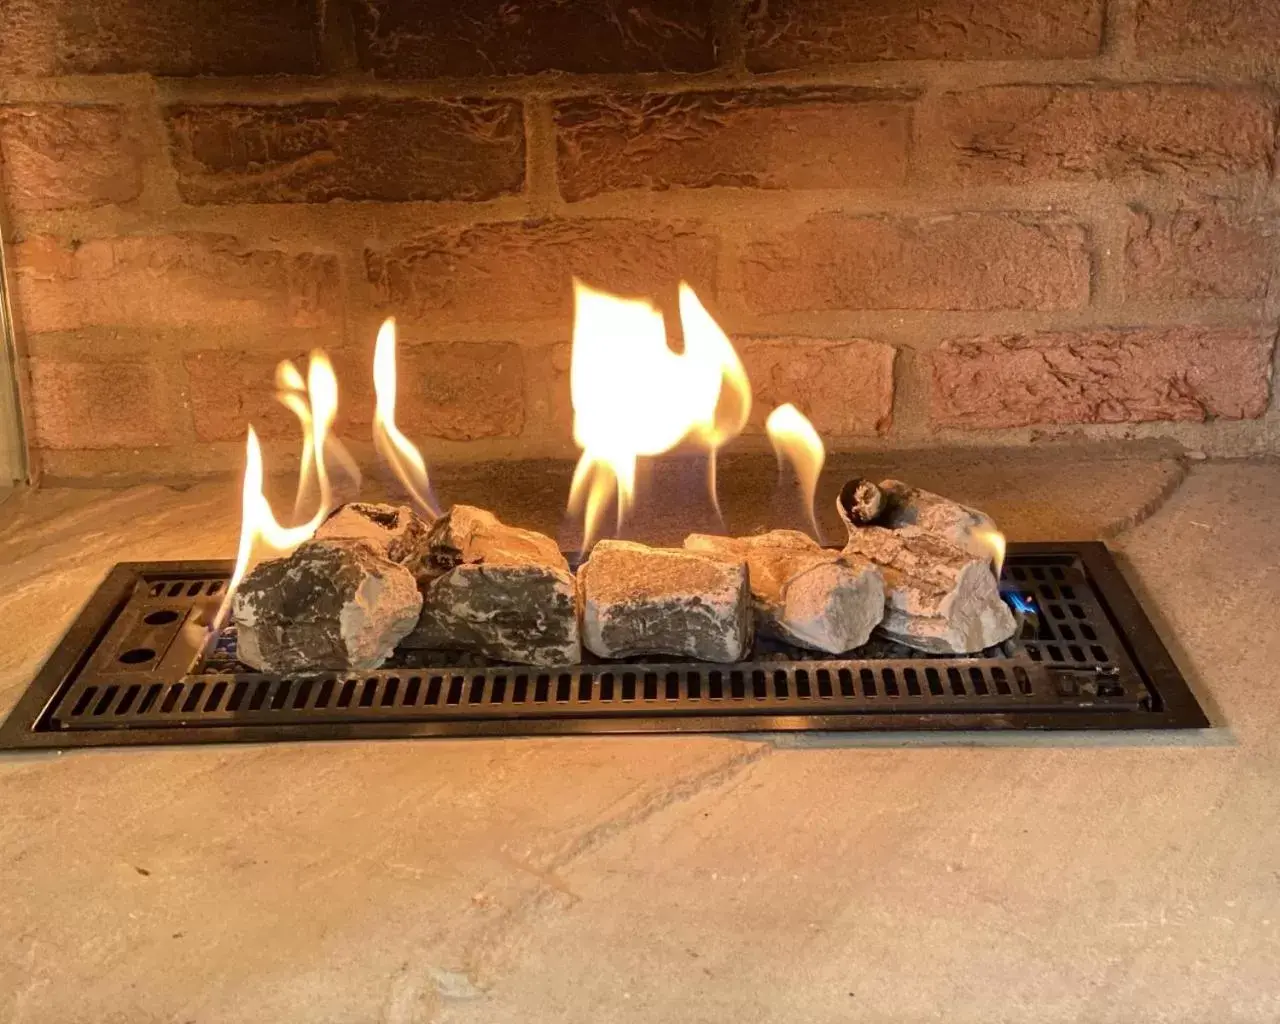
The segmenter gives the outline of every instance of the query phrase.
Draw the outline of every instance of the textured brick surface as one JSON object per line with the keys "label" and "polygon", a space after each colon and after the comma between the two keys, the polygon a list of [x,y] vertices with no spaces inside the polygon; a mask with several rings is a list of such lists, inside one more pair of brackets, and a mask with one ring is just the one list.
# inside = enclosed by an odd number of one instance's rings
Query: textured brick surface
{"label": "textured brick surface", "polygon": [[1128,298],[1159,300],[1198,299],[1261,299],[1268,295],[1280,252],[1277,242],[1275,217],[1246,216],[1226,203],[1187,204],[1172,210],[1151,210],[1136,204],[1130,208],[1127,242],[1124,255],[1124,291]]}
{"label": "textured brick surface", "polygon": [[319,70],[314,5],[307,0],[147,0],[5,0],[0,5],[0,74],[57,74],[141,72],[175,76],[206,75],[313,74]]}
{"label": "textured brick surface", "polygon": [[170,107],[167,118],[180,192],[186,201],[196,203],[269,202],[323,202],[333,200],[481,200],[521,191],[524,175],[524,132],[520,105],[513,101],[460,100],[442,101],[351,100],[343,102],[261,106],[230,105]]}
{"label": "textured brick surface", "polygon": [[365,253],[366,272],[377,306],[405,317],[435,317],[457,321],[514,320],[569,316],[572,306],[572,278],[575,274],[596,287],[622,293],[674,295],[677,281],[687,279],[701,295],[710,293],[715,271],[716,242],[697,226],[664,224],[649,221],[599,220],[533,224],[503,223],[432,230],[410,244]]}
{"label": "textured brick surface", "polygon": [[883,433],[891,423],[894,391],[893,368],[895,352],[890,345],[864,340],[836,341],[790,337],[741,341],[738,345],[752,385],[753,395],[752,424],[758,429],[771,410],[790,401],[807,416],[824,439]]}
{"label": "textured brick surface", "polygon": [[52,73],[56,66],[57,26],[53,5],[47,0],[6,0],[0,7],[0,75],[15,75]]}
{"label": "textured brick surface", "polygon": [[527,402],[526,437],[552,440],[569,443],[572,437],[572,403],[570,385],[572,349],[570,344],[562,342],[527,350],[524,354]]}
{"label": "textured brick surface", "polygon": [[1054,310],[1079,307],[1088,303],[1089,259],[1083,230],[1076,224],[1025,219],[1009,215],[973,214],[927,219],[864,217],[833,213],[818,215],[796,227],[773,233],[756,230],[745,247],[742,266],[745,305],[758,312],[836,309]]}
{"label": "textured brick surface", "polygon": [[186,413],[181,385],[168,377],[168,365],[151,361],[114,361],[107,364],[33,357],[29,364],[31,405],[34,413],[34,447],[56,449],[100,449],[174,443],[187,438]]}
{"label": "textured brick surface", "polygon": [[564,197],[573,200],[616,189],[727,186],[806,189],[899,184],[905,179],[910,128],[910,105],[904,99],[857,89],[806,89],[724,91],[678,94],[631,94],[570,99],[557,104],[559,179]]}
{"label": "textured brick surface", "polygon": [[1105,86],[995,86],[941,97],[936,123],[925,130],[928,151],[944,179],[976,183],[1115,178],[1198,178],[1267,173],[1272,152],[1274,104],[1256,90],[1167,85]]}
{"label": "textured brick surface", "polygon": [[1280,45],[1280,6],[1273,0],[1139,0],[1135,13],[1135,34],[1138,51],[1143,55],[1199,49],[1228,50],[1260,50],[1273,54]]}
{"label": "textured brick surface", "polygon": [[519,436],[524,425],[524,358],[518,346],[506,343],[435,343],[401,348],[400,388],[403,428],[417,436],[464,440]]}
{"label": "textured brick surface", "polygon": [[341,282],[336,257],[312,253],[295,254],[244,246],[230,235],[194,234],[91,239],[72,246],[43,235],[33,237],[13,247],[16,315],[27,332],[63,331],[96,326],[153,327],[331,327],[340,323],[342,311]]}
{"label": "textured brick surface", "polygon": [[615,73],[655,71],[705,71],[715,66],[716,47],[712,27],[712,6],[699,0],[526,0],[520,4],[499,0],[465,0],[444,4],[418,2],[414,0],[352,0],[360,66],[382,77],[499,76],[542,72]]}
{"label": "textured brick surface", "polygon": [[752,70],[768,71],[832,63],[909,59],[962,59],[1085,58],[1099,53],[1102,28],[1102,0],[1068,0],[1045,4],[1016,0],[935,0],[926,5],[890,0],[749,0],[746,21],[748,63]]}
{"label": "textured brick surface", "polygon": [[[288,357],[306,375],[306,352],[271,353],[249,350],[211,350],[188,353],[183,359],[189,382],[189,392],[196,436],[203,441],[243,440],[247,426],[252,425],[261,438],[270,439],[301,435],[297,418],[274,398],[274,371],[277,363]],[[345,427],[352,403],[350,375],[343,374],[339,381],[339,411]],[[345,367],[340,353],[335,360],[335,369],[341,374]]]}
{"label": "textured brick surface", "polygon": [[[58,452],[241,440],[248,419],[277,439],[295,435],[295,422],[271,397],[277,352],[329,347],[343,377],[342,430],[366,439],[372,400],[367,350],[379,313],[402,319],[402,425],[422,441],[521,437],[531,445],[567,437],[572,279],[674,308],[677,281],[688,280],[725,323],[752,333],[739,344],[756,387],[754,431],[772,406],[795,401],[827,437],[914,441],[923,385],[894,394],[894,347],[873,338],[924,346],[910,367],[932,375],[934,422],[972,427],[1260,416],[1268,399],[1267,339],[1246,330],[1144,328],[1203,305],[1197,323],[1269,323],[1279,220],[1272,209],[1280,102],[1269,63],[1280,41],[1280,0],[926,0],[457,0],[0,0],[0,173],[0,212],[9,209],[11,298],[20,334],[31,340],[35,445]],[[117,392],[120,408],[67,411]],[[1230,430],[1263,440],[1264,423]]]}
{"label": "textured brick surface", "polygon": [[1248,329],[1208,329],[1184,327],[1038,334],[949,340],[932,355],[931,417],[936,426],[968,428],[998,428],[1045,424],[1075,424],[1260,417],[1266,410],[1274,333]]}
{"label": "textured brick surface", "polygon": [[[509,343],[436,343],[399,346],[397,424],[413,439],[434,437],[455,440],[518,436],[524,423],[523,364],[521,349]],[[274,399],[274,368],[282,358],[291,358],[305,374],[307,362],[303,353],[216,350],[191,353],[184,360],[190,383],[191,402],[197,436],[206,442],[242,439],[250,422],[266,438],[300,436],[296,418]],[[372,350],[330,352],[339,384],[339,416],[336,428],[340,436],[362,441],[370,436],[374,400],[371,373]]]}
{"label": "textured brick surface", "polygon": [[7,201],[14,210],[39,210],[94,206],[129,202],[141,192],[141,163],[137,147],[126,126],[124,112],[116,107],[35,105],[31,106],[0,107],[0,158]]}

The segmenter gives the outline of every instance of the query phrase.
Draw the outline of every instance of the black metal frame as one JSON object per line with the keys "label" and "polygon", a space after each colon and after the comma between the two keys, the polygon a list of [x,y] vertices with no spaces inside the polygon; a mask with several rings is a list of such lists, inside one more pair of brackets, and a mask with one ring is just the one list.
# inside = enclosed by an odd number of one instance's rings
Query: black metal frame
{"label": "black metal frame", "polygon": [[[1142,730],[1204,728],[1209,722],[1104,544],[1094,542],[1010,544],[1008,564],[1068,556],[1093,608],[1105,617],[1112,652],[1103,664],[1077,665],[1046,657],[1035,642],[1014,641],[1005,653],[989,659],[839,659],[715,666],[684,664],[591,665],[547,670],[512,667],[387,669],[350,676],[330,673],[297,680],[243,673],[187,674],[196,648],[173,641],[149,670],[107,666],[122,682],[177,697],[185,685],[190,709],[154,706],[150,715],[114,715],[117,688],[111,688],[112,713],[96,719],[84,709],[104,690],[96,675],[104,640],[124,616],[135,615],[145,579],[227,578],[231,562],[124,563],[112,569],[0,728],[0,750],[26,750],[125,745],[503,735],[789,731]],[[980,695],[958,683],[955,693],[935,683],[947,671],[973,673]],[[325,684],[346,688],[348,704],[320,703],[311,687]],[[231,685],[259,693],[257,707],[241,706],[222,696]],[[516,688],[528,685],[533,691],[515,701]],[[200,707],[207,691],[216,714]],[[882,676],[893,694],[874,689]],[[921,693],[926,672],[935,688]],[[434,698],[425,696],[428,680],[436,688]],[[215,703],[211,687],[224,687]]]}

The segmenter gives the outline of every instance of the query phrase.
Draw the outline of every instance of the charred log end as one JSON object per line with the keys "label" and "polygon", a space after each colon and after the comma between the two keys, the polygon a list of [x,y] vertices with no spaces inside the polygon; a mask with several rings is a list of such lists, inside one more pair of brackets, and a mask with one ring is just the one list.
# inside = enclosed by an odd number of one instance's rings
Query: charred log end
{"label": "charred log end", "polygon": [[863,527],[876,525],[882,522],[888,509],[889,502],[885,493],[875,482],[861,478],[850,479],[842,488],[837,499],[839,513],[846,524],[851,527]]}

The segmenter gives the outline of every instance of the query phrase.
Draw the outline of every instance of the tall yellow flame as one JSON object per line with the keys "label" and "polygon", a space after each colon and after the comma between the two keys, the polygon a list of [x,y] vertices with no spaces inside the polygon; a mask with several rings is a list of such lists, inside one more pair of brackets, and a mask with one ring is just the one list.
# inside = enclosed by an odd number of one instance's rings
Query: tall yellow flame
{"label": "tall yellow flame", "polygon": [[[683,354],[669,348],[663,314],[646,300],[624,299],[574,281],[575,311],[570,381],[574,416],[574,439],[582,451],[572,482],[569,508],[584,517],[583,549],[587,549],[598,534],[604,510],[612,499],[616,502],[618,527],[634,505],[637,458],[665,453],[687,438],[695,438],[713,453],[741,430],[750,409],[750,387],[743,367],[730,342],[685,282],[680,285],[680,311],[685,343]],[[718,412],[726,380],[730,390],[729,410]]]}
{"label": "tall yellow flame", "polygon": [[421,510],[433,519],[438,513],[431,491],[429,478],[425,462],[418,448],[409,441],[397,427],[395,417],[397,389],[396,347],[396,328],[394,318],[390,317],[383,322],[377,336],[373,365],[376,405],[373,426],[373,437],[375,449],[388,464]]}
{"label": "tall yellow flame", "polygon": [[277,366],[275,376],[276,398],[298,417],[303,437],[303,446],[299,468],[299,478],[293,511],[293,519],[300,519],[314,487],[312,417],[307,398],[307,388],[305,380],[294,364],[288,360],[283,360]]}
{"label": "tall yellow flame", "polygon": [[278,399],[297,415],[304,431],[303,454],[295,507],[302,505],[313,479],[318,490],[317,508],[309,519],[292,527],[283,527],[277,520],[263,490],[264,474],[261,446],[252,425],[248,430],[242,497],[241,529],[235,569],[213,623],[214,633],[225,624],[235,592],[248,569],[258,544],[271,549],[273,554],[285,554],[311,537],[333,509],[333,491],[326,455],[335,455],[358,484],[359,472],[350,456],[331,433],[338,409],[338,385],[332,366],[325,354],[318,351],[311,354],[304,391],[301,373],[287,360],[277,367]]}
{"label": "tall yellow flame", "polygon": [[259,543],[273,549],[274,553],[283,554],[299,546],[314,534],[328,510],[323,504],[312,519],[297,526],[286,528],[279,524],[263,491],[264,475],[261,448],[255,430],[250,426],[247,433],[245,470],[242,489],[241,528],[234,570],[212,627],[215,634],[225,624],[235,592],[247,571],[254,553]]}
{"label": "tall yellow flame", "polygon": [[[338,438],[331,433],[337,409],[337,381],[331,363],[323,352],[316,350],[311,353],[306,380],[291,361],[285,360],[278,364],[275,372],[276,398],[294,413],[299,422],[304,437],[293,514],[293,519],[298,519],[311,499],[311,493],[323,472],[328,481],[327,463],[331,460],[338,464],[357,490],[362,479],[358,464]],[[317,422],[317,414],[324,420]]]}
{"label": "tall yellow flame", "polygon": [[813,536],[820,539],[814,508],[817,483],[825,460],[825,450],[822,440],[808,419],[789,402],[773,410],[766,421],[766,429],[780,464],[790,463],[794,468],[807,504],[807,510]]}
{"label": "tall yellow flame", "polygon": [[[749,418],[752,405],[751,387],[745,368],[728,337],[707,311],[690,286],[681,281],[679,288],[679,306],[686,355],[692,357],[700,373],[713,374],[718,378],[714,385],[716,399],[710,410],[701,410],[704,419],[697,424],[697,431],[709,450],[708,477],[708,490],[716,511],[720,512],[718,500],[717,457],[719,448],[742,432]],[[703,384],[702,393],[710,394],[713,386],[709,380]]]}

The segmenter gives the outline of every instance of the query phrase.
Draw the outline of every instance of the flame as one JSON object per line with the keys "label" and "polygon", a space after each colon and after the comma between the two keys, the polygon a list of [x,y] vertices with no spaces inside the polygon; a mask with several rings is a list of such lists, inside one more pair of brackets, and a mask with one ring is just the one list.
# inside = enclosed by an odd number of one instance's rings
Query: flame
{"label": "flame", "polygon": [[[337,408],[337,381],[331,364],[324,353],[318,350],[311,354],[306,380],[291,361],[285,360],[277,365],[275,376],[278,400],[295,414],[302,430],[303,444],[293,515],[295,520],[301,517],[321,473],[328,470],[320,463],[335,460],[358,490],[362,478],[358,465],[342,443],[331,431]],[[327,422],[316,423],[316,409],[327,418]],[[316,458],[316,451],[324,451],[324,459]]]}
{"label": "flame", "polygon": [[383,322],[377,336],[373,365],[376,406],[373,424],[373,437],[375,449],[388,464],[421,510],[433,519],[439,514],[432,495],[425,462],[419,450],[400,432],[395,422],[397,382],[395,347],[396,341],[395,319],[390,317]]}
{"label": "flame", "polygon": [[[680,283],[679,304],[685,340],[684,353],[676,353],[668,346],[663,314],[646,300],[624,299],[574,281],[575,311],[570,379],[574,419],[574,440],[582,451],[572,482],[569,509],[584,516],[583,550],[587,549],[598,532],[603,512],[611,499],[616,502],[618,528],[634,504],[637,458],[662,454],[688,438],[695,438],[712,452],[711,480],[714,501],[714,456],[717,449],[740,432],[750,410],[750,387],[742,365],[730,342],[687,284]],[[728,410],[719,409],[726,380],[733,400]]]}
{"label": "flame", "polygon": [[[721,379],[717,382],[716,401],[710,413],[710,419],[699,424],[698,433],[709,448],[708,489],[718,515],[717,456],[719,448],[742,432],[750,415],[752,404],[751,387],[744,367],[730,340],[701,303],[691,287],[681,281],[679,288],[679,307],[686,354],[693,356],[699,368],[715,369]],[[726,386],[730,401],[724,402]]]}
{"label": "flame", "polygon": [[1006,551],[1006,538],[1001,532],[993,528],[979,528],[971,531],[971,538],[980,549],[985,549],[983,553],[989,552],[992,559],[993,569],[997,580],[1001,578]]}
{"label": "flame", "polygon": [[825,460],[825,450],[822,440],[808,419],[789,402],[773,410],[767,419],[765,426],[780,465],[787,461],[794,467],[807,503],[807,510],[814,537],[820,539],[814,508],[817,483]]}
{"label": "flame", "polygon": [[234,571],[211,628],[215,634],[224,626],[232,600],[260,542],[275,554],[286,554],[310,538],[333,509],[333,489],[326,458],[333,454],[359,485],[359,469],[339,441],[331,433],[338,409],[338,385],[332,366],[323,352],[316,351],[311,354],[304,388],[302,375],[293,364],[285,360],[276,368],[277,398],[297,415],[304,432],[303,451],[295,508],[300,508],[313,484],[318,493],[317,506],[310,519],[291,527],[280,526],[263,491],[264,472],[260,443],[252,425],[248,430],[242,497],[241,529]]}
{"label": "flame", "polygon": [[311,520],[288,529],[279,524],[263,491],[264,474],[261,448],[255,431],[250,425],[247,435],[245,471],[242,488],[241,528],[234,570],[211,629],[216,634],[225,623],[235,593],[246,572],[259,541],[281,554],[298,547],[314,534],[328,510],[323,504]]}
{"label": "flame", "polygon": [[307,382],[307,392],[310,400],[312,424],[311,440],[312,460],[321,497],[320,507],[315,515],[322,521],[331,495],[331,489],[325,456],[327,440],[336,416],[338,400],[337,380],[331,365],[323,353],[317,352],[312,354],[308,367]]}
{"label": "flame", "polygon": [[275,380],[278,400],[293,412],[299,421],[303,436],[303,448],[300,461],[299,478],[292,517],[297,520],[302,514],[314,484],[312,422],[311,410],[306,397],[307,385],[302,375],[291,361],[285,359],[276,367]]}

